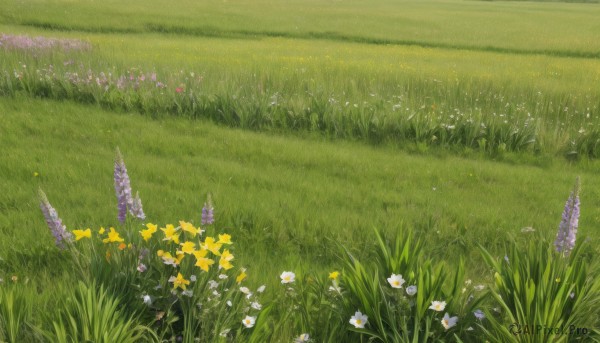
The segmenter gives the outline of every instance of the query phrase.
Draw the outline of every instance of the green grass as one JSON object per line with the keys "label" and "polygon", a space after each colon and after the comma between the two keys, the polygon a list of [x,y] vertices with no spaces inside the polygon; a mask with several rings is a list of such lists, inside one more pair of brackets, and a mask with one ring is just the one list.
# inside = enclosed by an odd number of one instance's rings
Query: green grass
{"label": "green grass", "polygon": [[219,227],[228,228],[237,240],[243,263],[274,277],[285,267],[328,268],[336,252],[330,240],[339,241],[367,255],[374,243],[372,232],[374,227],[393,233],[403,224],[431,237],[427,253],[445,259],[454,259],[458,252],[467,251],[472,268],[481,265],[473,248],[478,242],[489,248],[500,247],[507,233],[519,234],[521,228],[531,226],[553,236],[572,182],[580,174],[583,182],[581,234],[597,239],[593,229],[600,220],[600,208],[594,205],[600,181],[592,163],[588,168],[558,161],[539,167],[447,156],[411,155],[393,148],[373,148],[345,141],[326,142],[318,138],[308,139],[253,133],[216,127],[212,124],[182,119],[153,120],[138,114],[117,114],[75,104],[19,98],[0,100],[0,109],[4,116],[0,145],[11,149],[0,158],[5,190],[0,197],[1,204],[0,229],[11,240],[2,240],[2,269],[8,272],[46,267],[62,257],[46,251],[53,243],[38,206],[36,195],[38,187],[42,187],[69,229],[116,225],[116,201],[112,184],[112,161],[115,147],[119,146],[125,157],[133,187],[140,191],[149,220],[161,224],[172,223],[181,219],[198,221],[206,192],[213,193]]}
{"label": "green grass", "polygon": [[118,33],[165,32],[214,36],[269,36],[336,39],[380,43],[394,43],[485,50],[501,50],[526,53],[537,52],[578,56],[598,56],[598,42],[596,38],[600,32],[597,20],[600,8],[595,4],[461,1],[400,1],[385,0],[366,2],[354,0],[341,2],[310,0],[279,1],[273,0],[196,1],[184,0],[168,6],[168,11],[164,11],[164,2],[159,0],[118,2],[113,0],[102,2],[74,2],[62,0],[21,2],[9,0],[0,5],[1,22],[51,29]]}

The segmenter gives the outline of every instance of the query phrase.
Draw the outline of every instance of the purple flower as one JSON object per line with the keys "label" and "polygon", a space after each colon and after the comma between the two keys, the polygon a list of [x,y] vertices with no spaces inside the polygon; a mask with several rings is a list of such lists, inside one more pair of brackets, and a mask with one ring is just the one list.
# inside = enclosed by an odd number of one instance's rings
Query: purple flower
{"label": "purple flower", "polygon": [[126,167],[119,149],[117,147],[116,157],[114,167],[114,174],[115,190],[118,201],[118,219],[121,223],[125,222],[127,211],[128,208],[132,208],[133,203],[133,199],[131,193],[130,180],[127,173]]}
{"label": "purple flower", "polygon": [[202,215],[201,224],[204,225],[209,225],[214,223],[214,219],[213,212],[214,211],[210,194],[208,194],[207,197],[207,202],[204,203],[204,207],[202,209]]}
{"label": "purple flower", "polygon": [[565,204],[561,222],[557,234],[556,239],[554,244],[557,252],[568,255],[575,245],[580,209],[579,191],[580,185],[579,176],[574,187],[574,188]]}
{"label": "purple flower", "polygon": [[141,263],[137,266],[137,270],[141,273],[145,272],[147,269],[146,265],[142,263]]}
{"label": "purple flower", "polygon": [[473,312],[475,317],[480,320],[483,320],[485,317],[485,315],[482,310],[478,309],[477,310]]}
{"label": "purple flower", "polygon": [[139,192],[136,192],[136,195],[132,202],[132,204],[129,210],[132,215],[137,218],[141,220],[145,220],[145,215],[143,211],[141,200],[139,196]]}
{"label": "purple flower", "polygon": [[69,243],[73,241],[73,235],[67,231],[56,211],[51,205],[48,200],[44,192],[40,188],[39,192],[40,202],[40,207],[45,218],[46,222],[50,229],[52,234],[54,237],[56,246],[62,249],[66,249],[65,242]]}

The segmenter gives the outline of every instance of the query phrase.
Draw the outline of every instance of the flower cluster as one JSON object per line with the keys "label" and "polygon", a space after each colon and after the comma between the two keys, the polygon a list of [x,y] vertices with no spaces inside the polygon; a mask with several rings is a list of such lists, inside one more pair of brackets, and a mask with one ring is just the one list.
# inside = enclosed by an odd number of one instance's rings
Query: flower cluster
{"label": "flower cluster", "polygon": [[114,164],[114,176],[115,190],[118,202],[118,218],[119,222],[124,223],[127,215],[127,210],[135,217],[141,220],[145,220],[145,215],[143,211],[141,200],[138,192],[133,199],[130,183],[130,181],[123,158],[118,148],[117,148],[115,161]]}
{"label": "flower cluster", "polygon": [[9,50],[35,51],[57,49],[67,52],[68,51],[84,51],[91,50],[91,45],[90,43],[75,39],[62,39],[43,37],[40,36],[36,37],[31,37],[24,35],[11,35],[2,33],[0,36],[0,49]]}
{"label": "flower cluster", "polygon": [[51,231],[51,232],[55,239],[55,245],[62,249],[66,248],[65,243],[69,243],[72,242],[73,238],[72,234],[68,231],[67,232],[66,226],[62,224],[62,220],[58,216],[56,211],[49,202],[45,193],[40,189],[39,192],[40,203],[40,207],[45,219],[47,224]]}
{"label": "flower cluster", "polygon": [[559,227],[554,245],[557,252],[567,255],[571,252],[575,245],[579,217],[580,207],[579,193],[580,187],[579,177],[577,178],[574,188],[565,204],[561,222]]}

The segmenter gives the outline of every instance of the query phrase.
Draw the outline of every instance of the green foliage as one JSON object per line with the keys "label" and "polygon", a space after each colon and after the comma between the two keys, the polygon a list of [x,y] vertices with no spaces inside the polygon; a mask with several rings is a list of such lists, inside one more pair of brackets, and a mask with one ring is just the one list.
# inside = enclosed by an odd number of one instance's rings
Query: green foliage
{"label": "green foliage", "polygon": [[159,340],[150,328],[137,323],[136,319],[123,314],[120,301],[109,294],[103,286],[92,283],[88,286],[80,282],[74,287],[72,295],[65,299],[57,315],[50,319],[53,326],[53,330],[40,330],[49,342],[65,343],[86,342],[91,341],[100,343],[119,342],[155,342]]}
{"label": "green foliage", "polygon": [[[355,331],[382,342],[419,342],[444,341],[457,334],[463,337],[468,335],[467,329],[475,324],[475,318],[472,314],[483,298],[474,299],[473,288],[465,288],[464,267],[461,260],[453,271],[449,271],[446,263],[435,263],[425,258],[423,251],[423,240],[414,237],[410,230],[400,230],[390,246],[380,234],[376,233],[379,245],[378,258],[372,263],[364,265],[348,252],[346,257],[341,286],[347,317],[357,309],[368,316],[368,325],[363,329],[358,327]],[[440,324],[444,313],[458,317],[458,323],[447,328]],[[386,277],[400,274],[405,283],[398,288],[394,288]],[[434,301],[444,301],[447,305],[439,313],[430,308]],[[410,294],[406,288],[416,285],[416,294]]]}
{"label": "green foliage", "polygon": [[[538,235],[523,248],[518,246],[514,240],[510,241],[507,247],[507,257],[499,262],[484,247],[480,247],[485,261],[495,274],[495,286],[490,292],[495,301],[500,306],[502,317],[487,310],[486,315],[491,325],[491,330],[485,330],[489,337],[499,338],[507,342],[567,342],[591,339],[598,339],[598,324],[600,300],[600,287],[599,270],[595,264],[590,265],[582,251],[587,244],[579,242],[569,256],[557,253],[552,246],[543,236]],[[548,328],[552,330],[529,329],[536,334],[523,333],[525,326]],[[586,329],[585,334],[575,332],[575,328]]]}
{"label": "green foliage", "polygon": [[30,324],[32,312],[32,298],[36,296],[30,289],[16,284],[10,284],[4,285],[0,283],[0,341],[12,343],[22,342],[26,337],[30,338],[27,334],[29,329],[28,326]]}

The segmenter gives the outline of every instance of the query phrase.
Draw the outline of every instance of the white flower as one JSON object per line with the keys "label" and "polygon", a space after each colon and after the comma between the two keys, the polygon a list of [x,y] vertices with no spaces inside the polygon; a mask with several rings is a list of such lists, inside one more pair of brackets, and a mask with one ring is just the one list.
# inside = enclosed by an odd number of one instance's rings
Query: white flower
{"label": "white flower", "polygon": [[387,278],[387,280],[393,288],[402,288],[402,286],[405,282],[405,281],[402,276],[403,275],[397,274],[399,275],[393,274],[392,273],[391,277]]}
{"label": "white flower", "polygon": [[476,291],[480,291],[484,289],[486,287],[483,285],[476,285],[478,286],[474,286],[474,288]]}
{"label": "white flower", "polygon": [[355,328],[364,328],[366,323],[368,322],[368,317],[360,312],[361,311],[357,311],[354,316],[352,316],[349,322],[351,324],[355,326]]}
{"label": "white flower", "polygon": [[232,307],[232,302],[229,300],[227,300],[226,304],[228,305],[226,306]]}
{"label": "white flower", "polygon": [[465,285],[469,286],[470,284],[471,286],[472,281],[473,280],[469,279],[465,281]]}
{"label": "white flower", "polygon": [[219,335],[219,336],[224,337],[226,337],[230,331],[231,329],[228,328],[228,329],[223,330]]}
{"label": "white flower", "polygon": [[182,290],[182,295],[187,295],[185,296],[192,297],[193,295],[193,291],[191,290],[184,290],[183,292]]}
{"label": "white flower", "polygon": [[442,324],[446,330],[455,326],[458,320],[458,317],[450,317],[448,313],[445,313],[445,314],[442,320],[441,321]]}
{"label": "white flower", "polygon": [[212,292],[212,294],[216,297],[220,297],[221,294],[219,292],[215,290],[215,291]]}
{"label": "white flower", "polygon": [[292,272],[287,272],[285,271],[281,274],[280,279],[281,277],[281,282],[282,284],[291,283],[295,281],[295,274]]}
{"label": "white flower", "polygon": [[256,319],[256,317],[248,316],[246,316],[242,321],[243,325],[247,328],[251,328],[254,326]]}
{"label": "white flower", "polygon": [[213,280],[209,280],[208,282],[209,286],[209,289],[213,289],[217,287],[218,287],[218,282],[217,282]]}
{"label": "white flower", "polygon": [[196,275],[191,275],[190,277],[190,281],[194,282],[198,280],[197,279]]}
{"label": "white flower", "polygon": [[294,340],[294,343],[298,343],[309,342],[310,338],[308,333],[304,333],[302,334]]}
{"label": "white flower", "polygon": [[225,274],[221,274],[217,277],[220,279],[226,279],[229,277]]}
{"label": "white flower", "polygon": [[247,295],[248,294],[250,294],[250,292],[249,288],[245,287],[240,287],[239,290],[243,293]]}
{"label": "white flower", "polygon": [[262,309],[262,305],[260,303],[256,302],[252,302],[251,305],[252,308],[257,310],[261,310]]}
{"label": "white flower", "polygon": [[440,312],[444,310],[446,305],[446,302],[444,301],[432,301],[432,303],[430,307],[428,308],[439,312]]}
{"label": "white flower", "polygon": [[266,285],[263,285],[261,286],[257,289],[258,294],[259,293],[265,292],[264,291],[266,287]]}
{"label": "white flower", "polygon": [[141,298],[143,298],[144,305],[145,304],[149,306],[152,304],[152,300],[150,296],[149,295],[145,295]]}
{"label": "white flower", "polygon": [[417,286],[415,285],[411,285],[406,288],[406,293],[410,296],[412,296],[416,294],[417,292]]}

